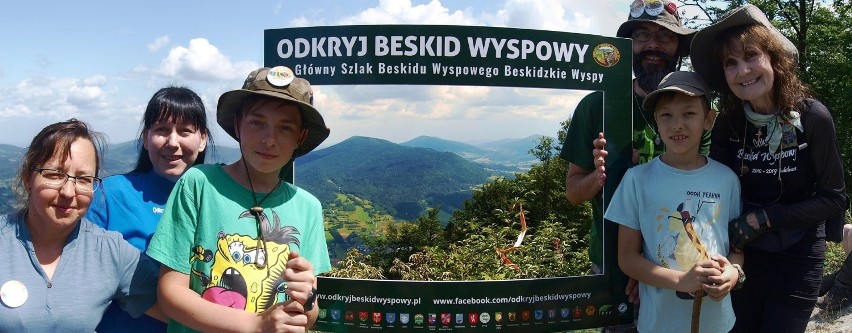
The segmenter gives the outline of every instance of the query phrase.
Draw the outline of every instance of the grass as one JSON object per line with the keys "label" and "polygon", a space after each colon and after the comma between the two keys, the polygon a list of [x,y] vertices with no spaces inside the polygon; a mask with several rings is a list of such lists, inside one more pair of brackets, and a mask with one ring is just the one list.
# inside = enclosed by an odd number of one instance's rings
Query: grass
{"label": "grass", "polygon": [[825,258],[825,274],[829,274],[837,271],[840,267],[845,259],[846,256],[840,244],[839,243],[827,242],[827,248]]}

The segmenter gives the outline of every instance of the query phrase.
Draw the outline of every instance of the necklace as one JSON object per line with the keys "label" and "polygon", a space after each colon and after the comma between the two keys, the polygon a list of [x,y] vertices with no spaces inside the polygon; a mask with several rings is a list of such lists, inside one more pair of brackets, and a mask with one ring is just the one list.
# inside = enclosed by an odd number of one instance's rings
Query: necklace
{"label": "necklace", "polygon": [[650,123],[646,117],[645,114],[644,110],[639,102],[637,98],[637,96],[634,91],[633,95],[633,99],[636,105],[638,110],[644,121],[647,127],[648,128],[654,133],[655,139],[654,137],[654,142],[655,146],[659,146],[661,141],[659,134],[658,134],[654,128]]}
{"label": "necklace", "polygon": [[[744,203],[754,206],[765,206],[779,201],[784,191],[784,184],[781,176],[783,156],[783,147],[779,152],[777,159],[776,157],[777,168],[776,172],[778,184],[777,197],[769,203],[756,203],[750,202],[743,194],[742,199]],[[750,153],[753,153],[757,146],[747,146],[746,141],[747,129],[750,123],[746,118],[742,140],[742,146],[741,163],[739,175],[741,177],[746,176],[750,171],[749,167],[743,164],[747,154],[745,149],[748,147]],[[759,127],[755,135],[759,141],[760,139],[760,135],[762,133]],[[765,142],[768,143],[774,133],[770,133]],[[774,152],[770,151],[767,146],[767,154],[774,154]],[[776,115],[776,117],[773,121],[779,122]]]}
{"label": "necklace", "polygon": [[257,199],[256,193],[254,189],[246,163],[245,159],[243,157],[243,164],[251,190],[252,195],[255,205],[249,210],[256,222],[258,237],[256,247],[259,250],[254,259],[254,265],[259,268],[266,268],[266,245],[264,236],[261,216],[263,215],[263,209],[262,204],[271,194],[275,192],[282,182],[282,179],[279,178],[275,186],[259,201]]}

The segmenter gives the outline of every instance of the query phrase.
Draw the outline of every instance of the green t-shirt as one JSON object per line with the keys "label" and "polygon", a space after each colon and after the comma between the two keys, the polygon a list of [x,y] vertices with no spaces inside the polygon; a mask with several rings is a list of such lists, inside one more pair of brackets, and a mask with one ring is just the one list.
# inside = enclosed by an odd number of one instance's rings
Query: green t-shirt
{"label": "green t-shirt", "polygon": [[[586,170],[594,170],[594,164],[592,152],[594,148],[593,142],[597,137],[598,133],[603,131],[603,92],[595,91],[586,96],[579,102],[571,119],[564,145],[560,154],[561,158]],[[661,140],[657,139],[656,128],[653,113],[644,111],[641,106],[642,99],[633,94],[632,136],[632,147],[639,152],[640,159],[639,163],[644,163],[665,152]],[[603,198],[599,194],[592,200],[593,214],[593,222],[590,230],[589,253],[591,262],[599,266],[603,263],[603,243],[602,239],[603,219]],[[709,153],[710,139],[710,131],[704,131],[700,152],[705,156]],[[623,120],[630,121],[630,117]]]}
{"label": "green t-shirt", "polygon": [[[220,165],[199,165],[188,170],[178,181],[170,196],[161,220],[147,250],[148,255],[168,267],[190,276],[190,288],[210,302],[255,313],[261,313],[273,304],[286,300],[287,282],[280,277],[285,268],[289,253],[294,250],[313,264],[315,275],[331,269],[325,238],[320,202],[311,194],[284,181],[261,205],[264,209],[259,225],[247,209],[255,205],[251,192],[234,181]],[[168,332],[192,332],[194,331],[170,320]],[[257,198],[263,198],[266,194],[257,192]],[[263,230],[263,237],[258,237],[259,230]]]}

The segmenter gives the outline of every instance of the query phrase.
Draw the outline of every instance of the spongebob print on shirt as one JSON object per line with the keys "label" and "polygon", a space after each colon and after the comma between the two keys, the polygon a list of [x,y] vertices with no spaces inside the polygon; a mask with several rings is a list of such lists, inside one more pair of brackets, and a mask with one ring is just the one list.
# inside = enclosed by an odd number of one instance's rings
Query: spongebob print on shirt
{"label": "spongebob print on shirt", "polygon": [[[282,227],[279,216],[273,210],[271,222],[265,211],[260,214],[257,222],[250,211],[244,211],[239,216],[237,223],[259,223],[263,237],[232,233],[223,230],[219,232],[215,249],[205,249],[200,245],[196,245],[189,260],[192,267],[192,276],[199,279],[204,288],[201,294],[203,298],[211,302],[256,313],[262,312],[274,304],[288,299],[285,292],[288,283],[280,277],[285,268],[291,250],[290,244],[299,245],[299,240],[294,236],[300,233],[292,226]],[[206,263],[199,266],[199,262]]]}

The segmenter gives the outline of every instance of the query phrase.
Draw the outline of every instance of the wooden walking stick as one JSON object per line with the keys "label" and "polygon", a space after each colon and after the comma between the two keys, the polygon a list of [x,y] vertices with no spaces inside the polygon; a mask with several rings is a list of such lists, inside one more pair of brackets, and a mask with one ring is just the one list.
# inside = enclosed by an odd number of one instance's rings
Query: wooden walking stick
{"label": "wooden walking stick", "polygon": [[694,293],[693,308],[692,312],[691,331],[693,333],[698,333],[700,324],[700,314],[702,303],[703,297],[705,296],[705,292],[703,290],[699,290]]}
{"label": "wooden walking stick", "polygon": [[[693,227],[694,216],[693,218],[689,212],[683,210],[683,203],[678,208],[679,213],[680,212],[685,231],[687,236],[690,240],[703,259],[708,260],[709,256],[705,247],[701,243],[697,233]],[[706,294],[703,290],[699,290],[694,293],[693,307],[691,325],[691,333],[698,333],[700,325],[700,314],[703,298]]]}

